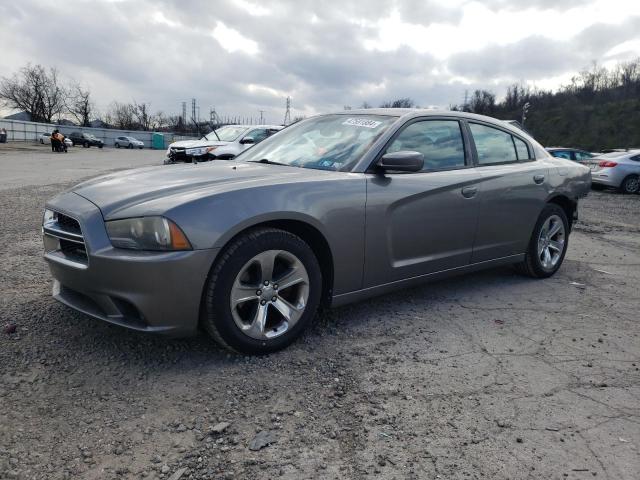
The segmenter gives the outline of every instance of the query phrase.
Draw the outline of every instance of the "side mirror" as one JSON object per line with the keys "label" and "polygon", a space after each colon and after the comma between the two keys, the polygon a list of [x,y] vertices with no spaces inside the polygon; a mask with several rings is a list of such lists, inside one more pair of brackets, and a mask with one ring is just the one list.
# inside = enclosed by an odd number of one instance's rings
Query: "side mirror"
{"label": "side mirror", "polygon": [[408,172],[416,172],[422,170],[424,163],[424,156],[422,153],[415,151],[398,151],[396,152],[388,153],[382,156],[376,165],[384,170]]}
{"label": "side mirror", "polygon": [[254,138],[252,137],[245,137],[239,142],[242,144],[254,144],[255,142]]}

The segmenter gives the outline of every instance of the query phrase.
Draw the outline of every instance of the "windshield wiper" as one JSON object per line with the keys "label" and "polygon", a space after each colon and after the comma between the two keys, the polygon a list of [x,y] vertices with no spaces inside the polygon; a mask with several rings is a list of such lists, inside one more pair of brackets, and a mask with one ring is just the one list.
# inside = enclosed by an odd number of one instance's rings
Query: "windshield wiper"
{"label": "windshield wiper", "polygon": [[266,158],[262,158],[264,159],[256,160],[250,160],[247,162],[256,163],[269,164],[273,165],[290,166],[287,164],[270,160]]}

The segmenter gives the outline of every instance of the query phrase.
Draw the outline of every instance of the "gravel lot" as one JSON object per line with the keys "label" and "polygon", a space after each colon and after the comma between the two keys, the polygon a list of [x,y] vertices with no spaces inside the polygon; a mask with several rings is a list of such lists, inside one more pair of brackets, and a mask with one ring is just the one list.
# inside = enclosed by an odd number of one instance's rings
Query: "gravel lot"
{"label": "gravel lot", "polygon": [[[115,169],[161,163],[163,152],[71,149],[70,154],[51,154],[41,147],[18,148],[0,144],[0,238],[4,247],[0,253],[0,326],[16,325],[15,333],[0,332],[0,478],[95,479],[128,478],[213,478],[554,479],[637,479],[640,468],[640,293],[640,196],[624,196],[610,192],[593,192],[581,205],[581,219],[573,233],[564,265],[555,277],[543,281],[524,278],[502,268],[431,284],[324,313],[302,340],[280,353],[260,358],[233,356],[219,349],[205,337],[175,340],[129,332],[79,315],[50,299],[50,276],[42,256],[40,225],[43,201],[82,178]],[[258,433],[269,445],[259,450],[254,439]]]}

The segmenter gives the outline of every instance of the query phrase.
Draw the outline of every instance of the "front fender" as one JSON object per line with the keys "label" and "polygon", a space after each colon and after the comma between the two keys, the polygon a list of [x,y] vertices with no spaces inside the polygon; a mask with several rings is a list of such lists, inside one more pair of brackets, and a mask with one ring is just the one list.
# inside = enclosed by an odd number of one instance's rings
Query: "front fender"
{"label": "front fender", "polygon": [[292,183],[281,185],[267,185],[257,188],[239,189],[199,198],[166,211],[165,215],[180,226],[195,249],[223,248],[234,236],[251,227],[273,221],[293,220],[306,223],[320,232],[327,242],[333,256],[335,277],[334,290],[336,294],[358,289],[361,285],[364,260],[365,209],[366,187],[364,177],[358,174],[345,176],[343,180]]}

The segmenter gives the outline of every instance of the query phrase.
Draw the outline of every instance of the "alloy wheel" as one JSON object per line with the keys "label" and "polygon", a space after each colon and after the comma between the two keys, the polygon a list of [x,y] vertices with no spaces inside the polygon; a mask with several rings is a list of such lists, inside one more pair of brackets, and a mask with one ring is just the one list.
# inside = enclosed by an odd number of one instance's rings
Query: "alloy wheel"
{"label": "alloy wheel", "polygon": [[544,269],[549,270],[553,269],[558,263],[564,251],[566,237],[564,224],[561,218],[557,215],[550,215],[544,223],[540,231],[538,241],[538,256],[541,264]]}
{"label": "alloy wheel", "polygon": [[239,271],[231,288],[230,305],[234,322],[243,333],[252,338],[260,340],[269,340],[282,335],[294,327],[304,312],[309,298],[309,278],[307,270],[299,258],[290,252],[283,250],[267,250],[253,257]]}
{"label": "alloy wheel", "polygon": [[628,177],[624,182],[623,188],[626,193],[636,193],[639,191],[640,187],[640,178],[638,177]]}

